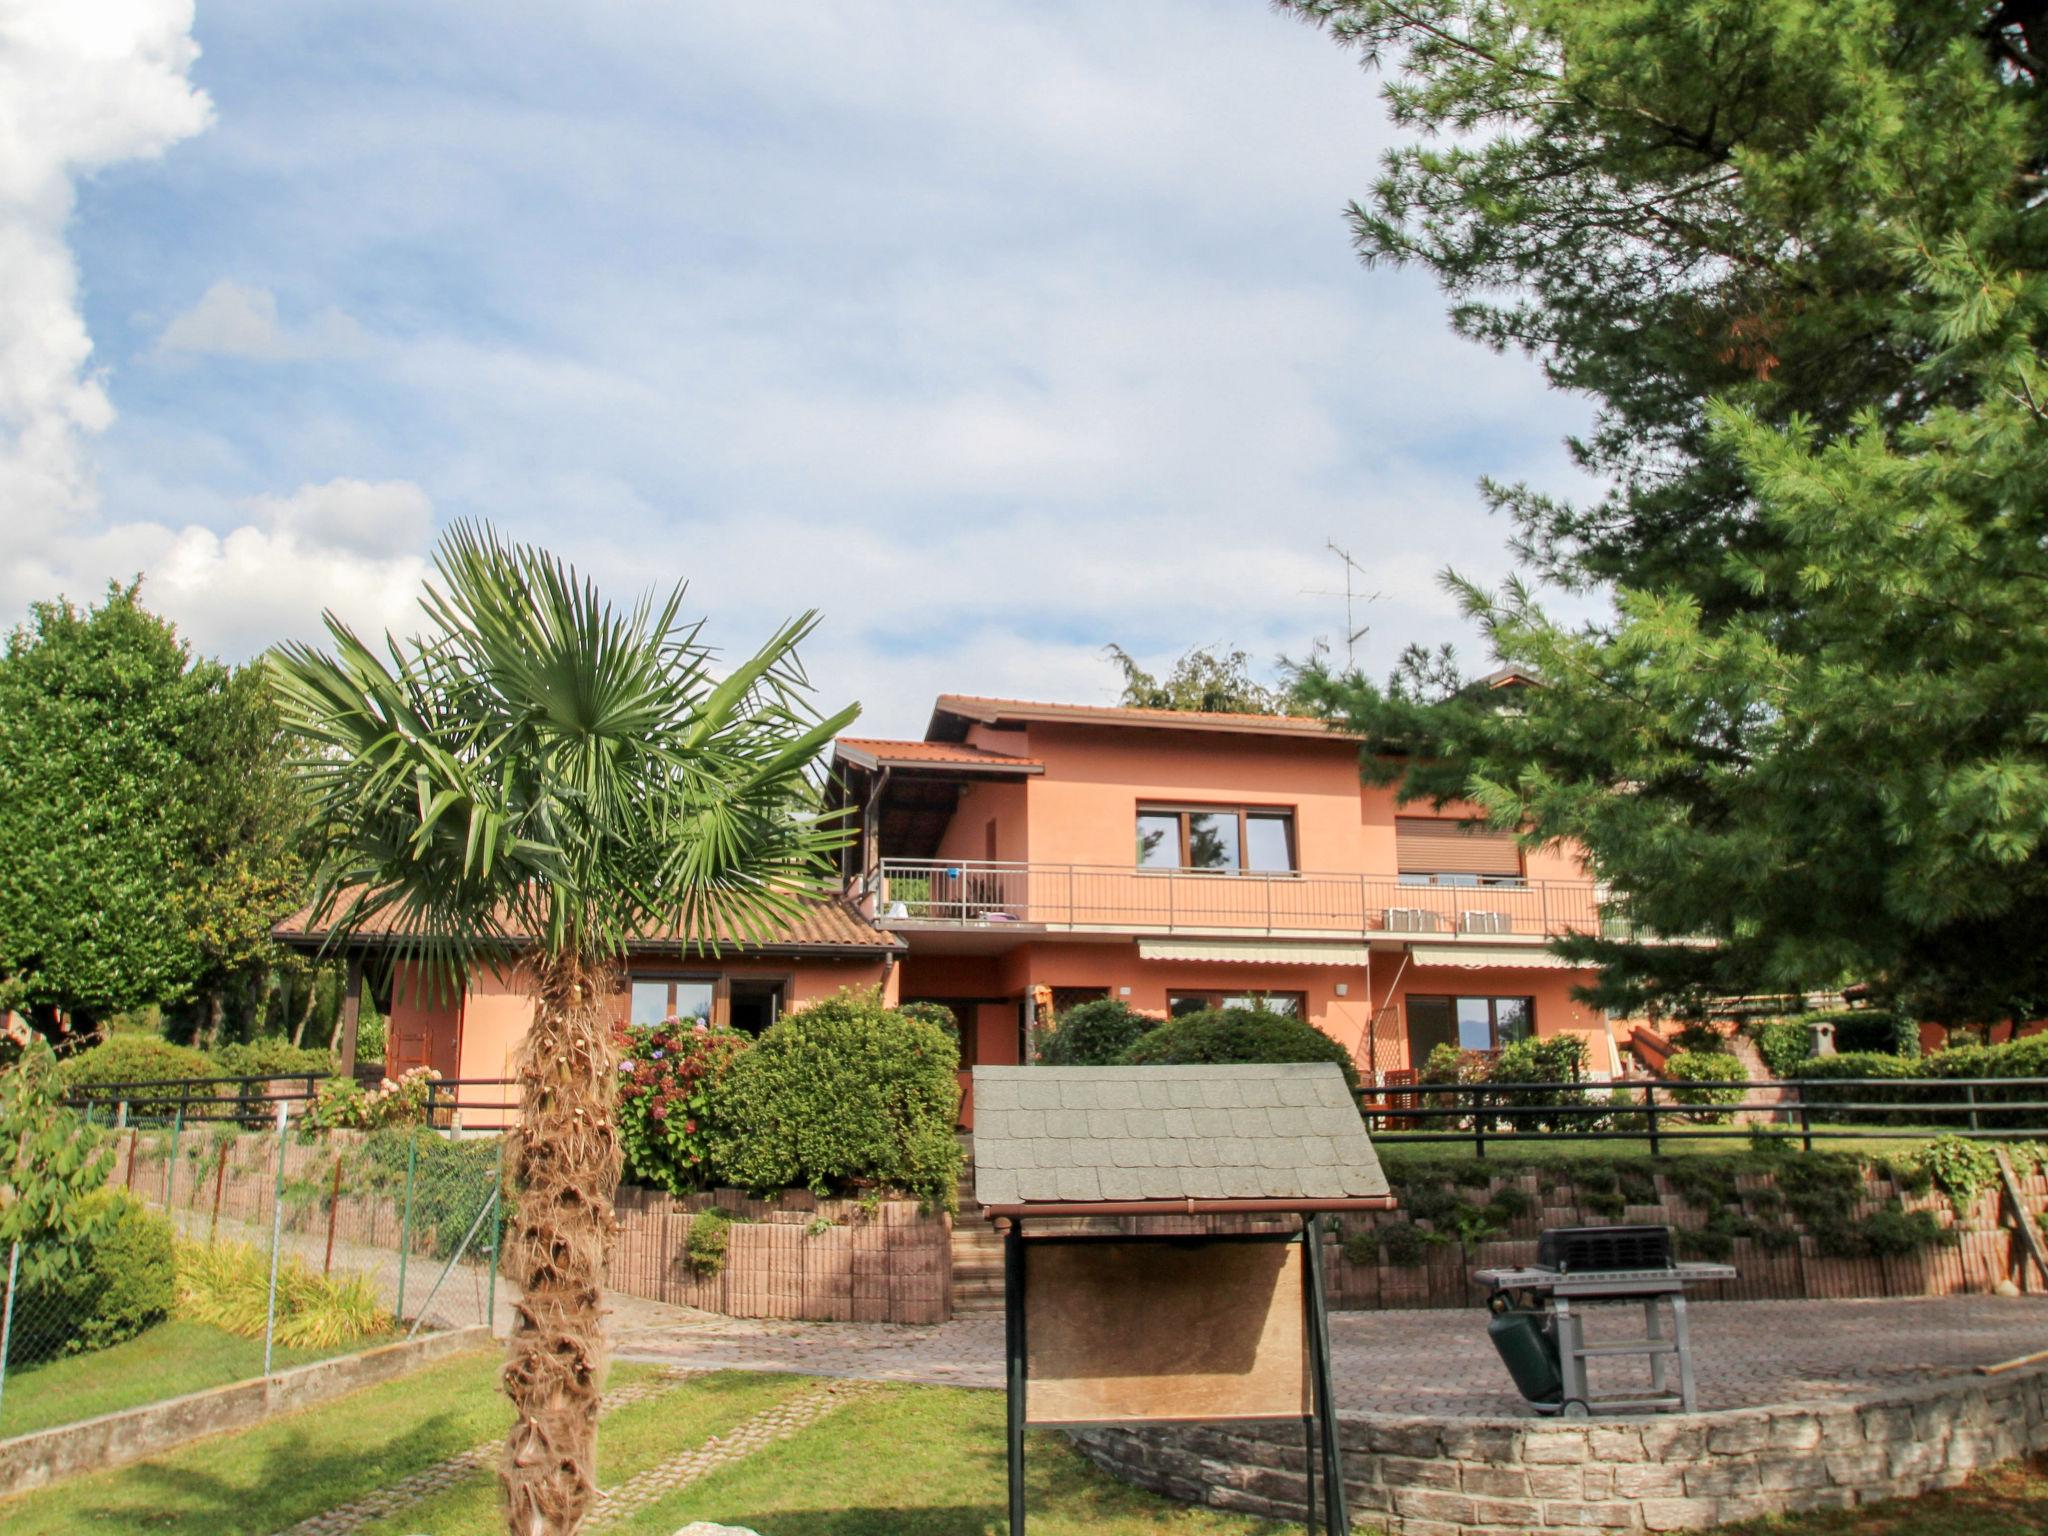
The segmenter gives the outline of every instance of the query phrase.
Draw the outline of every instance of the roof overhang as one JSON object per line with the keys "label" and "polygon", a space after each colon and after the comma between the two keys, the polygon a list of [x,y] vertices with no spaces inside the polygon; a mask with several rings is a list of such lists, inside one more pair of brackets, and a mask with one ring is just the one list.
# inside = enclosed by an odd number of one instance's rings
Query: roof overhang
{"label": "roof overhang", "polygon": [[927,741],[964,742],[970,725],[1007,726],[1040,723],[1288,737],[1355,743],[1363,739],[1313,717],[1241,714],[993,699],[976,696],[944,694],[937,698],[926,734]]}
{"label": "roof overhang", "polygon": [[914,751],[927,743],[842,742],[835,745],[835,756],[839,761],[875,772],[885,768],[892,771],[951,775],[1018,777],[1044,774],[1043,764],[1035,760],[1011,757],[964,746],[951,747],[943,756]]}

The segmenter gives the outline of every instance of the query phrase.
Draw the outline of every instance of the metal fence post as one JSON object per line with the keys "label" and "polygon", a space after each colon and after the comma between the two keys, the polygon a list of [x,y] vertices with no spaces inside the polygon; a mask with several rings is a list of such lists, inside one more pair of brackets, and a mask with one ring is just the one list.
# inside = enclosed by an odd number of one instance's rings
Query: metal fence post
{"label": "metal fence post", "polygon": [[175,1173],[186,1105],[183,1094],[176,1111],[168,1152],[164,1196],[164,1207],[167,1214],[174,1208]]}
{"label": "metal fence post", "polygon": [[1472,1091],[1473,1122],[1475,1137],[1475,1157],[1482,1160],[1485,1156],[1486,1116],[1484,1112],[1485,1089],[1475,1087]]}
{"label": "metal fence post", "polygon": [[4,1310],[0,1310],[0,1401],[4,1401],[4,1390],[8,1358],[11,1352],[11,1328],[17,1285],[20,1243],[18,1239],[10,1247]]}
{"label": "metal fence post", "polygon": [[277,1164],[273,1205],[272,1237],[264,1341],[264,1361],[263,1374],[267,1377],[272,1374],[274,1333],[281,1241],[282,1199],[284,1181],[288,1103],[280,1099],[276,1109],[277,1142],[276,1147]]}
{"label": "metal fence post", "polygon": [[414,1187],[418,1140],[418,1132],[416,1128],[409,1135],[403,1202],[396,1295],[394,1317],[402,1322],[404,1314],[404,1301],[412,1219],[413,1215]]}
{"label": "metal fence post", "polygon": [[1795,1099],[1801,1131],[1802,1150],[1810,1153],[1813,1149],[1811,1129],[1811,1114],[1807,1103],[1804,1083],[1795,1084]]}
{"label": "metal fence post", "polygon": [[1967,1083],[1965,1087],[1966,1101],[1970,1107],[1968,1116],[1970,1128],[1973,1133],[1981,1130],[1980,1116],[1977,1107],[1977,1092],[1974,1083]]}
{"label": "metal fence post", "polygon": [[1659,1155],[1659,1130],[1655,1095],[1655,1084],[1646,1082],[1644,1086],[1647,1125],[1650,1153],[1653,1157]]}
{"label": "metal fence post", "polygon": [[489,1255],[485,1324],[495,1335],[495,1290],[499,1264],[503,1224],[503,1205],[505,1149],[504,1133],[500,1131],[494,1200],[494,1213]]}

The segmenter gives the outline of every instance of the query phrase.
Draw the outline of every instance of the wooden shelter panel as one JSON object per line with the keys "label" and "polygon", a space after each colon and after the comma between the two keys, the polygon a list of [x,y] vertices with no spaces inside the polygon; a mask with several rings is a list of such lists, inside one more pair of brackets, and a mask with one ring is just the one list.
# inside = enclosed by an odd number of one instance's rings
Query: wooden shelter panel
{"label": "wooden shelter panel", "polygon": [[1076,1244],[1028,1243],[1026,1293],[1028,1421],[1038,1425],[1301,1416],[1310,1404],[1300,1243],[1230,1242],[1192,1246],[1105,1242]]}

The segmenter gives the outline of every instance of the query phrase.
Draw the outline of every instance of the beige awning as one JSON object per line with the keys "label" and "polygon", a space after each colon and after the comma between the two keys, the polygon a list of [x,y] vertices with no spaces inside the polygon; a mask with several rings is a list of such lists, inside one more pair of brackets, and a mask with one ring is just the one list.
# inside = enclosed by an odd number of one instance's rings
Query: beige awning
{"label": "beige awning", "polygon": [[1542,947],[1535,946],[1439,944],[1417,944],[1410,951],[1411,964],[1418,967],[1499,968],[1526,969],[1561,969],[1572,970],[1581,968]]}
{"label": "beige awning", "polygon": [[1140,940],[1139,959],[1148,960],[1294,965],[1353,965],[1362,967],[1367,964],[1368,950],[1364,944],[1292,943],[1261,940]]}

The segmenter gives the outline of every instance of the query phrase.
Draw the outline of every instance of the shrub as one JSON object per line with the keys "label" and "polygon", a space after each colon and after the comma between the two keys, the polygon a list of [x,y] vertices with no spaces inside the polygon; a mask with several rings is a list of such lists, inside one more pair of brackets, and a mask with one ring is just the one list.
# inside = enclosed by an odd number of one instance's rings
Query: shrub
{"label": "shrub", "polygon": [[386,1077],[376,1088],[365,1092],[353,1078],[333,1078],[321,1084],[303,1122],[310,1130],[371,1129],[404,1125],[425,1125],[429,1115],[433,1083],[440,1079],[437,1070],[418,1066],[405,1072],[396,1082]]}
{"label": "shrub", "polygon": [[1170,1019],[1137,1038],[1123,1058],[1132,1065],[1329,1062],[1339,1065],[1352,1092],[1358,1091],[1357,1073],[1348,1051],[1338,1042],[1305,1020],[1264,1010],[1246,1009],[1207,1009]]}
{"label": "shrub", "polygon": [[916,1001],[901,1005],[898,1010],[906,1017],[935,1025],[957,1044],[960,1038],[959,1023],[952,1009],[941,1003],[929,1001]]}
{"label": "shrub", "polygon": [[[1663,1073],[1667,1079],[1701,1086],[1669,1090],[1677,1104],[1693,1107],[1735,1104],[1741,1102],[1745,1091],[1739,1087],[1722,1087],[1714,1084],[1739,1083],[1747,1078],[1747,1073],[1738,1058],[1724,1052],[1697,1052],[1681,1051],[1670,1058]],[[1698,1113],[1690,1117],[1716,1123],[1728,1117],[1719,1113]]]}
{"label": "shrub", "polygon": [[1726,1036],[1712,1025],[1702,1022],[1691,1022],[1680,1027],[1671,1034],[1670,1039],[1680,1052],[1703,1054],[1726,1053],[1728,1048]]}
{"label": "shrub", "polygon": [[169,1315],[175,1299],[172,1226],[122,1189],[104,1188],[83,1198],[79,1215],[90,1235],[62,1277],[39,1284],[24,1284],[15,1311],[11,1355],[16,1361],[95,1351],[134,1338]]}
{"label": "shrub", "polygon": [[[286,1348],[334,1348],[390,1331],[394,1320],[380,1306],[375,1289],[363,1275],[321,1275],[293,1256],[284,1256],[278,1264],[274,1342]],[[246,1337],[262,1337],[269,1306],[270,1256],[253,1244],[232,1242],[210,1245],[180,1240],[175,1244],[178,1316]]]}
{"label": "shrub", "polygon": [[1755,1026],[1751,1032],[1759,1054],[1771,1076],[1781,1079],[1788,1077],[1812,1055],[1812,1032],[1804,1019],[1787,1018],[1767,1020]]}
{"label": "shrub", "polygon": [[[130,1082],[201,1081],[220,1075],[217,1066],[202,1053],[158,1038],[135,1034],[120,1034],[66,1060],[61,1067],[62,1082],[69,1092],[92,1090],[95,1103],[105,1103],[110,1111],[116,1096],[104,1091],[111,1085]],[[128,1096],[130,1117],[166,1115],[174,1112],[181,1090],[171,1088]]]}
{"label": "shrub", "polygon": [[1105,1066],[1120,1062],[1137,1040],[1159,1024],[1156,1018],[1137,1012],[1118,999],[1104,998],[1077,1004],[1059,1016],[1054,1029],[1040,1032],[1037,1042],[1040,1059],[1051,1066]]}
{"label": "shrub", "polygon": [[725,1072],[712,1125],[710,1157],[735,1184],[763,1194],[798,1185],[822,1195],[850,1187],[897,1188],[932,1206],[955,1209],[960,1153],[953,1134],[958,1100],[958,1046],[934,1025],[883,1007],[877,990],[847,990],[777,1020]]}
{"label": "shrub", "polygon": [[1809,1025],[1833,1025],[1836,1048],[1839,1053],[1868,1053],[1918,1058],[1920,1052],[1918,1027],[1913,1021],[1890,1010],[1873,1008],[1807,1014],[1800,1021]]}
{"label": "shrub", "polygon": [[1913,1160],[1946,1195],[1959,1213],[1966,1211],[1980,1190],[1990,1186],[1999,1175],[1995,1152],[1987,1145],[1946,1133],[1918,1151]]}
{"label": "shrub", "polygon": [[715,1276],[723,1270],[730,1244],[730,1228],[740,1220],[733,1213],[718,1207],[711,1207],[691,1215],[684,1244],[685,1261],[692,1273],[703,1279]]}
{"label": "shrub", "polygon": [[[1588,1102],[1584,1090],[1576,1086],[1584,1077],[1585,1047],[1582,1037],[1568,1033],[1546,1038],[1528,1037],[1512,1041],[1495,1056],[1486,1075],[1489,1082],[1573,1085],[1489,1095],[1486,1102],[1512,1108],[1548,1104],[1579,1106]],[[1566,1113],[1542,1116],[1518,1115],[1502,1117],[1507,1129],[1517,1131],[1560,1130],[1582,1126],[1589,1117]]]}
{"label": "shrub", "polygon": [[282,1037],[272,1036],[246,1042],[229,1044],[208,1053],[219,1075],[230,1076],[330,1075],[333,1071],[332,1057],[326,1048],[298,1048]]}
{"label": "shrub", "polygon": [[624,1176],[633,1183],[659,1188],[678,1195],[707,1187],[718,1178],[710,1159],[713,1121],[718,1111],[720,1084],[732,1064],[752,1044],[748,1037],[733,1030],[674,1021],[626,1031],[616,1119],[624,1155]]}
{"label": "shrub", "polygon": [[[475,1224],[498,1181],[502,1145],[499,1137],[448,1138],[422,1125],[373,1131],[362,1144],[359,1182],[403,1205],[409,1143],[412,1151],[412,1218],[413,1246],[441,1261],[451,1257]],[[488,1239],[481,1231],[471,1251],[476,1252]],[[511,1225],[510,1198],[503,1213],[504,1224]]]}
{"label": "shrub", "polygon": [[1397,1221],[1383,1224],[1373,1229],[1376,1253],[1390,1264],[1401,1267],[1411,1267],[1423,1261],[1429,1242],[1428,1234],[1411,1222]]}

